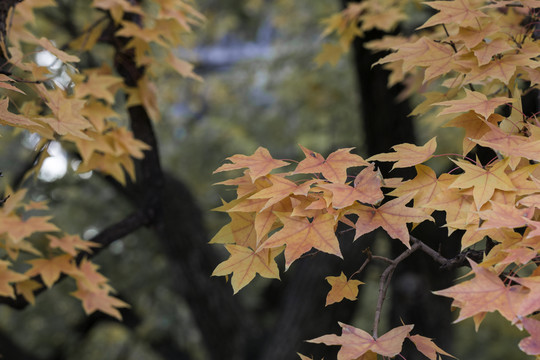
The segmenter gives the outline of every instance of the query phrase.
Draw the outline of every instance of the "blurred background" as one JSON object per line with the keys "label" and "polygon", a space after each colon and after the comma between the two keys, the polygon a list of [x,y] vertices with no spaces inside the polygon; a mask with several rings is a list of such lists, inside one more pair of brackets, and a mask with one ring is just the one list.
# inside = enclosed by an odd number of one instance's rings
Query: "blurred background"
{"label": "blurred background", "polygon": [[[197,220],[190,220],[178,213],[179,239],[183,241],[183,227],[195,223],[197,246],[184,249],[183,257],[170,256],[152,230],[146,228],[113,243],[94,259],[123,300],[132,306],[123,312],[123,323],[102,314],[85,315],[79,301],[67,295],[75,287],[66,280],[37,298],[36,305],[19,310],[0,305],[0,352],[7,359],[79,360],[130,359],[156,360],[183,359],[297,359],[296,350],[315,359],[333,359],[337,350],[302,341],[338,330],[337,320],[371,331],[380,267],[373,265],[365,273],[358,301],[323,307],[328,286],[325,275],[352,274],[364,261],[362,249],[369,245],[376,252],[389,255],[397,249],[380,234],[375,233],[352,243],[349,232],[342,234],[344,261],[321,254],[298,261],[279,281],[258,278],[235,296],[224,278],[210,278],[211,269],[228,256],[220,247],[205,244],[229,220],[225,214],[209,211],[220,204],[221,198],[232,199],[231,190],[211,184],[224,180],[226,175],[211,173],[233,154],[252,154],[259,145],[268,148],[275,158],[302,159],[299,144],[325,155],[341,147],[355,147],[358,154],[365,156],[388,151],[392,145],[405,142],[423,143],[435,134],[433,126],[406,116],[414,104],[395,100],[400,88],[386,89],[386,73],[379,68],[369,70],[376,57],[363,50],[361,41],[357,41],[351,54],[341,59],[336,66],[318,66],[314,61],[323,43],[321,20],[342,9],[345,4],[335,0],[198,0],[197,7],[207,18],[206,24],[186,40],[192,50],[182,49],[182,56],[194,62],[203,83],[162,75],[157,85],[163,121],[156,125],[162,162],[178,192],[171,192],[171,200]],[[416,324],[415,333],[434,338],[439,346],[461,359],[526,359],[517,349],[518,340],[525,335],[502,326],[499,315],[489,314],[476,335],[472,320],[451,326],[450,303],[429,293],[449,286],[458,274],[441,273],[428,259],[413,258],[398,268],[385,308],[383,331],[402,321]],[[51,154],[33,187],[50,206],[60,227],[89,239],[115,220],[123,219],[132,205],[102,178],[91,173],[75,174],[77,163],[59,144],[51,147]],[[8,183],[24,166],[36,140],[26,133],[3,134],[0,144],[0,166]],[[59,0],[60,9],[44,8],[37,24],[44,32],[70,32],[67,19],[78,21],[86,16],[75,1]],[[458,132],[439,139],[439,152],[454,152],[462,141]],[[194,306],[197,297],[212,297],[223,305],[221,313]],[[417,230],[435,243],[446,239],[446,230],[428,227]],[[185,263],[197,258],[210,259],[203,269],[190,269]],[[185,286],[187,277],[204,279],[208,285],[190,288]],[[429,15],[416,8],[415,18],[422,19]],[[448,255],[456,251],[455,238],[448,246]],[[370,32],[366,39],[381,37],[380,33]],[[406,359],[424,358],[412,353]],[[203,286],[213,289],[205,294]]]}

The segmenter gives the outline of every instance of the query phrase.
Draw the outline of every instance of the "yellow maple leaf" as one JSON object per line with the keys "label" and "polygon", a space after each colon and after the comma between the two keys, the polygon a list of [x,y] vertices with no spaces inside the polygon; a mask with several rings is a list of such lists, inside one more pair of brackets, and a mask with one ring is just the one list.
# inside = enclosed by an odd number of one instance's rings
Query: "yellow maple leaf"
{"label": "yellow maple leaf", "polygon": [[332,287],[327,296],[325,306],[341,301],[345,298],[353,301],[357,299],[358,291],[358,286],[364,283],[358,280],[349,280],[342,271],[340,276],[328,276],[325,278]]}
{"label": "yellow maple leaf", "polygon": [[283,249],[264,249],[257,252],[249,248],[238,245],[224,245],[230,254],[230,258],[219,264],[212,273],[212,276],[223,276],[232,273],[231,284],[235,293],[251,282],[257,273],[266,278],[274,278],[279,279],[279,270],[275,261],[275,258]]}
{"label": "yellow maple leaf", "polygon": [[370,161],[377,160],[377,161],[396,162],[391,169],[414,166],[423,162],[431,158],[437,147],[436,137],[434,137],[422,146],[417,146],[413,144],[401,144],[391,147],[396,151],[393,153],[383,153],[372,156],[366,160]]}
{"label": "yellow maple leaf", "polygon": [[452,188],[460,188],[464,189],[473,187],[473,196],[477,209],[480,209],[483,204],[490,200],[496,188],[505,191],[514,191],[515,188],[505,171],[508,165],[509,159],[498,161],[491,166],[486,168],[461,160],[453,161],[466,172],[460,175],[450,186]]}
{"label": "yellow maple leaf", "polygon": [[274,248],[286,245],[285,251],[286,269],[303,254],[314,248],[327,253],[342,257],[338,240],[335,234],[336,221],[333,215],[327,213],[316,216],[311,222],[306,217],[291,217],[286,214],[277,214],[284,225],[283,228],[275,233],[260,246],[263,248]]}

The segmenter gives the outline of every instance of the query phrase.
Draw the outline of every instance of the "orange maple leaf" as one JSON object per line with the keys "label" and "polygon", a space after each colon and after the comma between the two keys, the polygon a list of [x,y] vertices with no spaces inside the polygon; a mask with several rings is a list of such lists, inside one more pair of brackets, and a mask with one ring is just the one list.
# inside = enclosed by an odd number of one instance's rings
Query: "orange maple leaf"
{"label": "orange maple leaf", "polygon": [[24,274],[30,277],[39,274],[48,288],[52,286],[60,276],[62,272],[67,274],[73,271],[75,265],[72,263],[73,257],[68,254],[64,254],[48,259],[40,259],[28,260],[27,262],[33,266]]}
{"label": "orange maple leaf", "polygon": [[275,258],[283,249],[264,249],[256,252],[249,248],[238,245],[225,245],[226,249],[230,252],[230,257],[226,260],[218,265],[213,272],[211,276],[224,276],[232,273],[231,284],[235,293],[251,282],[257,273],[264,277],[279,279],[279,270],[275,261]]}
{"label": "orange maple leaf", "polygon": [[7,216],[0,216],[0,233],[6,233],[9,238],[15,243],[27,237],[36,232],[50,232],[59,231],[58,227],[48,221],[50,220],[51,216],[35,216],[24,220],[20,217],[15,215],[11,215]]}
{"label": "orange maple leaf", "polygon": [[349,280],[342,271],[340,276],[328,276],[325,278],[332,287],[327,296],[325,306],[341,301],[345,298],[353,301],[357,299],[358,291],[358,286],[364,283],[358,280]]}
{"label": "orange maple leaf", "polygon": [[70,235],[66,234],[59,238],[58,236],[46,235],[50,242],[49,244],[51,248],[59,248],[65,252],[73,256],[76,256],[79,250],[86,251],[84,252],[90,253],[92,252],[91,248],[102,246],[99,244],[91,241],[87,241],[82,239],[77,235]]}
{"label": "orange maple leaf", "polygon": [[454,305],[461,309],[459,316],[454,322],[457,322],[481,313],[488,312],[499,311],[508,321],[514,321],[519,314],[519,310],[525,296],[521,286],[506,286],[497,274],[486,268],[480,266],[471,260],[469,260],[472,270],[475,275],[473,279],[461,283],[444,290],[434,291],[434,294],[454,298]]}
{"label": "orange maple leaf", "polygon": [[367,159],[369,161],[378,160],[376,161],[391,162],[396,162],[391,169],[414,166],[423,162],[431,158],[437,147],[436,138],[435,136],[422,146],[417,146],[413,144],[408,144],[408,143],[396,145],[391,148],[396,151],[393,153],[383,153],[375,155]]}
{"label": "orange maple leaf", "polygon": [[106,288],[101,288],[96,291],[91,291],[87,289],[79,289],[76,291],[71,293],[71,295],[81,300],[86,314],[89,315],[97,310],[107,314],[120,320],[123,318],[117,308],[126,307],[130,307],[130,305],[119,299],[109,295],[110,290]]}
{"label": "orange maple leaf", "polygon": [[289,165],[289,163],[285,161],[273,159],[269,152],[266,148],[259,147],[252,156],[240,155],[234,155],[226,159],[232,162],[229,164],[224,164],[214,171],[214,173],[245,168],[249,169],[249,175],[253,183],[259,178],[269,174],[274,169]]}
{"label": "orange maple leaf", "polygon": [[74,267],[69,274],[72,277],[77,280],[77,288],[94,292],[104,287],[108,280],[107,278],[97,271],[99,267],[95,264],[90,261],[86,258],[83,259],[76,269],[76,267]]}
{"label": "orange maple leaf", "polygon": [[452,100],[434,103],[433,105],[449,106],[443,110],[438,114],[440,115],[464,112],[472,110],[481,115],[486,119],[494,112],[497,107],[508,103],[512,103],[513,99],[505,97],[499,97],[488,99],[483,93],[466,89],[464,89],[466,94],[464,98],[457,100]]}
{"label": "orange maple leaf", "polygon": [[346,324],[338,322],[342,329],[342,335],[338,336],[333,334],[325,335],[306,341],[314,343],[323,343],[327,345],[340,345],[341,347],[337,356],[337,360],[354,360],[365,354],[366,352],[371,351],[382,356],[393,357],[401,352],[403,342],[413,328],[413,325],[404,325],[393,329],[376,339],[366,332],[362,330]]}
{"label": "orange maple leaf", "polygon": [[306,158],[299,163],[293,173],[293,174],[316,173],[320,173],[329,181],[335,183],[345,183],[347,179],[347,169],[350,167],[369,166],[369,163],[359,156],[350,152],[353,148],[345,148],[337,150],[329,155],[326,159],[320,154],[310,150],[300,145],[300,146],[306,157]]}
{"label": "orange maple leaf", "polygon": [[496,188],[505,191],[511,191],[515,190],[514,185],[505,172],[509,160],[507,159],[501,161],[497,161],[494,165],[486,169],[462,160],[453,161],[466,172],[459,175],[457,179],[450,185],[450,188],[460,188],[464,189],[473,187],[473,195],[474,201],[478,210],[484,204],[490,200]]}
{"label": "orange maple leaf", "polygon": [[358,219],[355,224],[356,233],[355,239],[380,227],[382,227],[392,238],[399,239],[405,245],[410,248],[410,236],[406,224],[412,222],[419,223],[425,220],[434,221],[432,217],[428,215],[421,209],[413,208],[404,206],[412,199],[413,194],[409,194],[389,201],[377,208],[367,206],[359,204],[347,212],[358,215]]}
{"label": "orange maple leaf", "polygon": [[321,214],[315,217],[311,222],[306,217],[291,217],[284,214],[277,214],[284,225],[283,228],[275,233],[267,240],[262,244],[262,248],[275,248],[286,244],[285,253],[285,257],[286,261],[285,266],[287,270],[291,264],[303,254],[314,248],[327,253],[342,257],[338,240],[335,234],[335,229],[336,221],[333,215],[329,214]]}

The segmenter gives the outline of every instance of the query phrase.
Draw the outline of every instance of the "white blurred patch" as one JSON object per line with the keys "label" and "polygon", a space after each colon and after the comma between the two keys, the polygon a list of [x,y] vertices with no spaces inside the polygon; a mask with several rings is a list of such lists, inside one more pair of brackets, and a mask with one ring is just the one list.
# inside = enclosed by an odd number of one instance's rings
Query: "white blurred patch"
{"label": "white blurred patch", "polygon": [[41,181],[52,182],[61,178],[66,174],[68,165],[66,152],[61,147],[60,143],[54,141],[49,144],[48,149],[49,157],[45,159],[39,172],[38,177]]}

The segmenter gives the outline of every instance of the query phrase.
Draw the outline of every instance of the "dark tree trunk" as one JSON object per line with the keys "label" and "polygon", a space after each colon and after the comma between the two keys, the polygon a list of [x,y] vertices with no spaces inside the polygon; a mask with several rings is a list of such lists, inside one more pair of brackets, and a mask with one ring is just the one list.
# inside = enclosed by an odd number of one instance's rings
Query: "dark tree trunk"
{"label": "dark tree trunk", "polygon": [[[353,45],[353,59],[361,101],[359,105],[359,112],[366,143],[365,147],[368,155],[391,151],[392,146],[402,143],[416,143],[413,120],[408,115],[411,110],[407,101],[398,102],[397,97],[402,89],[399,84],[389,89],[387,86],[388,74],[381,66],[371,67],[381,56],[364,48],[364,42],[380,38],[383,34],[376,31],[370,31],[361,39],[357,38]],[[398,266],[393,278],[386,306],[390,306],[390,327],[402,325],[402,320],[407,324],[416,324],[413,332],[435,339],[440,346],[447,350],[451,349],[452,336],[450,306],[448,299],[432,295],[430,291],[450,287],[453,276],[451,272],[440,272],[436,263],[422,253],[417,253]],[[436,249],[442,245],[444,255],[453,256],[459,249],[456,240],[447,239],[446,229],[440,229],[435,226],[422,226],[414,231],[415,236]],[[414,170],[394,171],[389,174],[390,163],[379,163],[383,176],[411,178],[415,176]],[[408,360],[420,359],[424,357],[406,345],[402,353]],[[392,258],[398,255],[406,249],[399,241],[391,239]],[[346,6],[349,1],[343,0],[342,5]]]}

